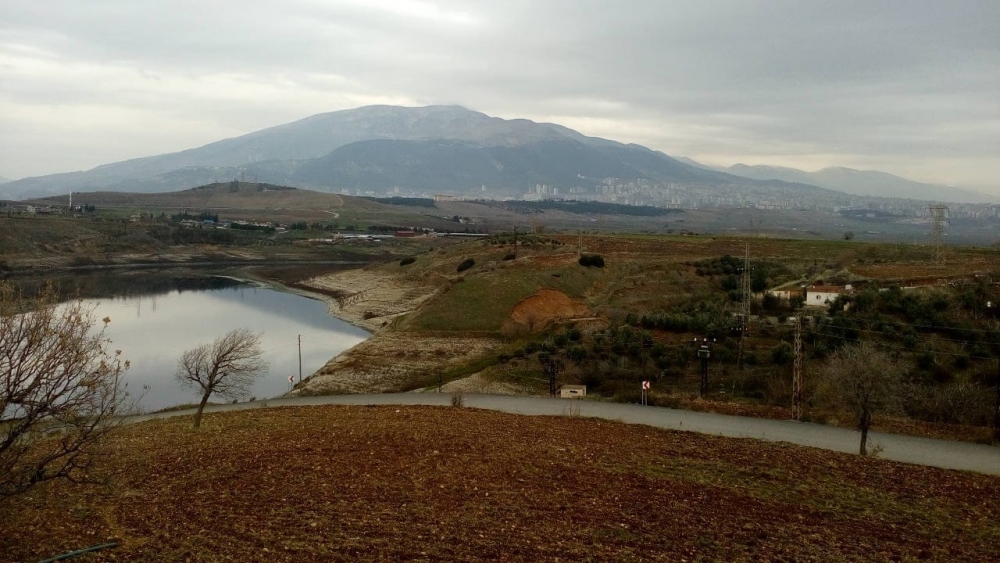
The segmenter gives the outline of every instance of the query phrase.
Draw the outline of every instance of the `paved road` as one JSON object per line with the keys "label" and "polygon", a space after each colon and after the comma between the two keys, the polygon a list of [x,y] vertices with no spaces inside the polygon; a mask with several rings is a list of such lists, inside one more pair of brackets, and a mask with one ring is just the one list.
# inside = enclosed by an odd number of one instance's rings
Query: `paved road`
{"label": "paved road", "polygon": [[[724,415],[628,404],[513,396],[464,394],[465,406],[526,415],[565,415],[578,407],[580,416],[615,420],[632,424],[644,424],[661,428],[740,438],[751,438],[779,442],[784,442],[855,454],[859,448],[860,434],[849,429],[816,424]],[[873,432],[869,436],[871,442],[882,447],[881,458],[922,465],[1000,475],[1000,447]],[[264,407],[319,405],[450,405],[451,395],[434,393],[404,393],[398,394],[349,395],[286,398],[208,407],[205,412],[220,412]],[[132,417],[134,421],[193,414],[193,409]]]}

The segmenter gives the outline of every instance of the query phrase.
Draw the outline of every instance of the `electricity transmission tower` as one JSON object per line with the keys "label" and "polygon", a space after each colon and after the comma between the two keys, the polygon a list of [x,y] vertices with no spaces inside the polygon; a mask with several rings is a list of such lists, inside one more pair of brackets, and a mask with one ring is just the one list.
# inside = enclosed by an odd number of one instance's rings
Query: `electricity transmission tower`
{"label": "electricity transmission tower", "polygon": [[941,259],[943,247],[943,239],[947,222],[949,208],[945,205],[934,204],[929,207],[931,226],[929,235],[937,257]]}
{"label": "electricity transmission tower", "polygon": [[745,252],[744,265],[742,269],[741,282],[741,297],[740,308],[737,318],[737,326],[736,328],[739,332],[739,341],[737,357],[737,369],[742,369],[742,362],[744,347],[744,339],[750,337],[750,311],[751,289],[751,278],[752,272],[749,261],[749,244],[746,244]]}
{"label": "electricity transmission tower", "polygon": [[796,317],[795,321],[794,344],[793,379],[793,392],[792,403],[793,419],[797,421],[802,421],[802,365],[803,361],[802,352],[802,328],[801,317]]}

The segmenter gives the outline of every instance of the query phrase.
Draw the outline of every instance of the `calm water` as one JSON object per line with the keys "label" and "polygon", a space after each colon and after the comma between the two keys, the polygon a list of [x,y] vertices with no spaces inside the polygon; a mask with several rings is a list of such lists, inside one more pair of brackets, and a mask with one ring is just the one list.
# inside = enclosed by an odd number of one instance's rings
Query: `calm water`
{"label": "calm water", "polygon": [[[113,342],[111,348],[123,350],[122,356],[132,362],[126,377],[130,393],[149,387],[140,401],[142,410],[155,410],[179,404],[196,402],[200,397],[196,392],[184,390],[174,379],[178,360],[183,351],[214,339],[235,328],[247,328],[261,333],[264,356],[270,365],[270,372],[258,381],[251,394],[258,398],[271,398],[289,390],[288,376],[298,376],[298,358],[297,337],[301,334],[303,378],[310,375],[332,357],[369,337],[367,332],[330,316],[325,303],[296,295],[256,286],[242,285],[234,288],[176,291],[154,295],[83,300],[85,304],[95,306],[95,318],[111,317],[106,334]],[[210,401],[223,402],[222,398],[213,396]]]}

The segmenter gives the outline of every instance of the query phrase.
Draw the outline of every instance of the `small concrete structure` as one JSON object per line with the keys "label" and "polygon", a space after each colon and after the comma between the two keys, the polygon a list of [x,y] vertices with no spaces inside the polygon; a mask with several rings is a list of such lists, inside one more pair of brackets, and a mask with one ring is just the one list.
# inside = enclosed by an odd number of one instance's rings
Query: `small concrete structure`
{"label": "small concrete structure", "polygon": [[850,286],[846,287],[834,286],[811,286],[806,289],[806,298],[805,305],[810,306],[823,307],[828,306],[834,302],[839,296],[849,290]]}
{"label": "small concrete structure", "polygon": [[586,396],[586,385],[564,385],[559,388],[559,394],[560,398],[582,398]]}

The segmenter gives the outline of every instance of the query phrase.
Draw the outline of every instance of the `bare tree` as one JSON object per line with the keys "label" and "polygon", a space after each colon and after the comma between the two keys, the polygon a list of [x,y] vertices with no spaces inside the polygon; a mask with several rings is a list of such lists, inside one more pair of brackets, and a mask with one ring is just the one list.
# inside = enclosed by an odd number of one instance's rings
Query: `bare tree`
{"label": "bare tree", "polygon": [[825,369],[825,391],[833,394],[835,400],[854,412],[861,433],[860,454],[864,457],[868,452],[867,443],[868,433],[872,423],[873,413],[881,411],[891,411],[897,408],[902,399],[903,389],[902,380],[903,370],[902,366],[874,344],[868,341],[842,347],[832,355]]}
{"label": "bare tree", "polygon": [[93,312],[80,301],[62,306],[58,305],[58,292],[53,284],[46,285],[35,299],[27,299],[13,285],[0,283],[0,497],[18,494],[41,482],[59,478],[80,481],[87,478],[100,439],[111,429],[128,405],[122,379],[129,363],[121,359],[121,351],[110,351],[110,341],[104,334],[109,318],[97,330]]}
{"label": "bare tree", "polygon": [[216,339],[212,344],[204,344],[184,352],[179,362],[176,378],[183,386],[202,391],[202,398],[198,406],[194,420],[194,427],[199,428],[204,408],[213,393],[231,399],[238,399],[248,395],[255,380],[264,375],[268,369],[268,364],[262,358],[262,350],[260,346],[260,335],[247,329],[236,329]]}

